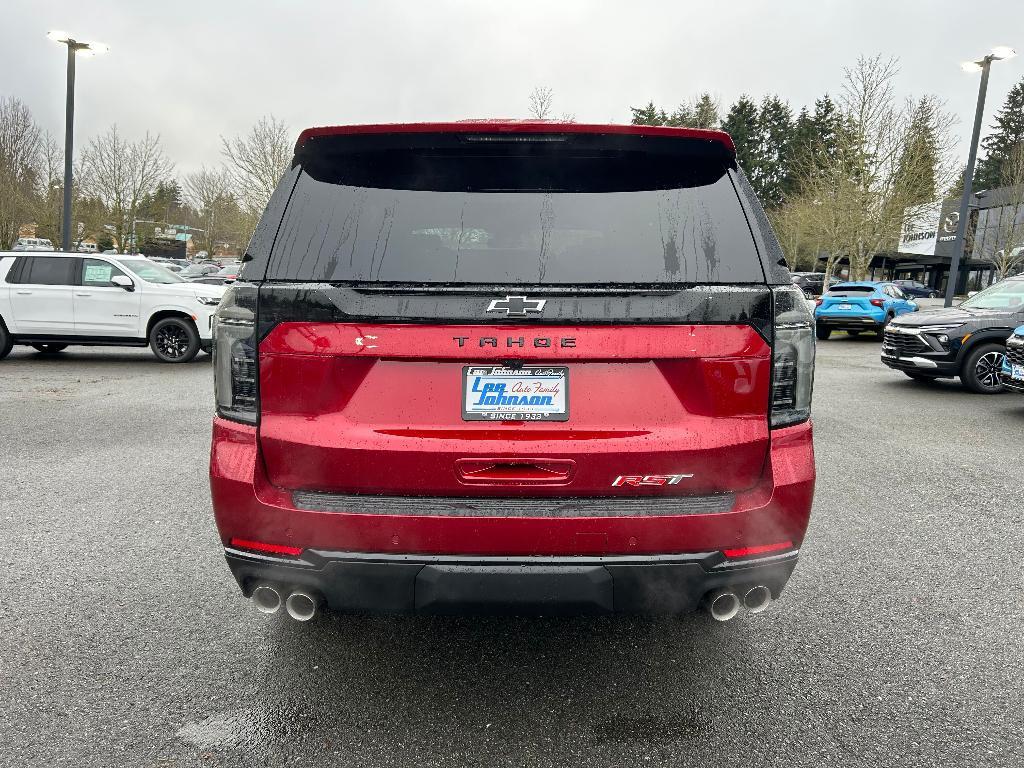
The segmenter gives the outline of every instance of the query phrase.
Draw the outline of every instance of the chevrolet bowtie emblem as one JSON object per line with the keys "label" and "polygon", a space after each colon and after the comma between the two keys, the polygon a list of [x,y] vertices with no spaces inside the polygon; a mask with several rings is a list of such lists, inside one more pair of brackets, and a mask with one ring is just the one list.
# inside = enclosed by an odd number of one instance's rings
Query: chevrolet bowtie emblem
{"label": "chevrolet bowtie emblem", "polygon": [[541,313],[547,301],[543,300],[530,299],[525,296],[507,296],[503,299],[498,299],[492,300],[487,308],[486,312],[505,312],[507,316],[518,317],[523,317],[530,313]]}

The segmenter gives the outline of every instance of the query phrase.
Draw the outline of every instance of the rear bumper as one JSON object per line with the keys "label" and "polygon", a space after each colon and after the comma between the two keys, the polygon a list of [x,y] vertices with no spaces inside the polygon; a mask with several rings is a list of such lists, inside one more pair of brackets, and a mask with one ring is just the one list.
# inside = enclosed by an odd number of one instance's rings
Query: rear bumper
{"label": "rear bumper", "polygon": [[[527,513],[501,515],[483,504],[460,514],[439,513],[431,498],[381,511],[379,503],[344,504],[336,509],[302,509],[293,493],[268,483],[253,426],[215,419],[210,474],[215,519],[233,573],[246,594],[260,580],[311,587],[321,593],[331,609],[385,611],[448,611],[454,606],[508,610],[561,607],[570,611],[684,611],[693,607],[710,588],[765,583],[777,596],[791,573],[809,521],[815,478],[811,425],[807,423],[774,431],[761,479],[755,486],[732,496],[727,507],[675,504],[657,514],[605,504],[603,499],[577,499],[579,513],[544,516],[539,500],[520,500]],[[792,542],[785,554],[755,561],[725,558],[724,550],[781,543]],[[301,549],[299,557],[272,557],[231,547],[233,538]]]}
{"label": "rear bumper", "polygon": [[883,312],[878,315],[869,314],[817,315],[815,319],[818,325],[835,330],[880,330],[884,327],[886,316]]}
{"label": "rear bumper", "polygon": [[639,557],[574,557],[505,558],[497,557],[407,556],[307,551],[297,560],[269,557],[227,548],[227,562],[244,595],[249,596],[260,582],[275,584],[284,594],[298,586],[319,594],[328,610],[343,612],[426,613],[437,614],[487,613],[536,614],[677,613],[695,610],[709,591],[729,587],[741,595],[750,587],[764,584],[777,599],[796,565],[797,551],[748,561],[731,562],[718,552]]}

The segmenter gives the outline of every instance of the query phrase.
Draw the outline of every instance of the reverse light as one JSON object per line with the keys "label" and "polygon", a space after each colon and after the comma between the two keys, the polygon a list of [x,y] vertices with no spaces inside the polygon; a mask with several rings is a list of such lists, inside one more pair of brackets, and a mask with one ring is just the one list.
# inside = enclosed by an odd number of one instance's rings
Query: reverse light
{"label": "reverse light", "polygon": [[213,356],[215,397],[218,416],[250,424],[256,424],[258,411],[257,370],[257,347],[255,317],[256,291],[252,285],[235,284],[228,289],[220,300],[213,324]]}
{"label": "reverse light", "polygon": [[815,348],[814,343],[813,320],[802,291],[794,286],[782,286],[773,289],[774,323],[774,335],[772,357],[772,376],[769,424],[773,429],[806,422],[810,417]]}
{"label": "reverse light", "polygon": [[786,541],[763,545],[728,549],[723,550],[723,554],[727,557],[734,558],[765,554],[794,548],[791,540]]}
{"label": "reverse light", "polygon": [[303,550],[301,547],[296,547],[288,545],[276,544],[269,543],[232,537],[229,543],[232,548],[244,549],[272,554],[292,556],[300,556]]}

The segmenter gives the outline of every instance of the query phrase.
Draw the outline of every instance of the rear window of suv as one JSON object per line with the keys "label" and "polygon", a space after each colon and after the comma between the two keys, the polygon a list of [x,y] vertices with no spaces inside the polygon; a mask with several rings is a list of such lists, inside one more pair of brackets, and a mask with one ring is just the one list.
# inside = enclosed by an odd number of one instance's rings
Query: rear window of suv
{"label": "rear window of suv", "polygon": [[875,288],[870,286],[838,286],[831,289],[827,292],[827,296],[842,297],[852,297],[863,296],[875,293]]}
{"label": "rear window of suv", "polygon": [[403,146],[404,137],[378,137],[349,146],[351,137],[321,137],[297,156],[302,166],[277,236],[267,275],[269,279],[363,283],[554,284],[765,283],[765,276],[729,170],[732,159],[694,145],[693,140],[619,136],[607,147],[595,136],[560,136],[509,143],[440,136],[415,138],[413,147]]}

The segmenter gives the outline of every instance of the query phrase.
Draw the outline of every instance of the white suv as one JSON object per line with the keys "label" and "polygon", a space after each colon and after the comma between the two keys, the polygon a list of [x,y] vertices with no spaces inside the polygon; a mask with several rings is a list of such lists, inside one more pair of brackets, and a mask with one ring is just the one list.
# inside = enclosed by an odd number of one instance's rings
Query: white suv
{"label": "white suv", "polygon": [[57,253],[0,253],[0,360],[8,354],[14,344],[30,345],[42,353],[57,353],[72,344],[91,345],[150,346],[158,359],[168,363],[188,362],[201,350],[210,352],[212,317],[226,287],[191,283],[143,257]]}

